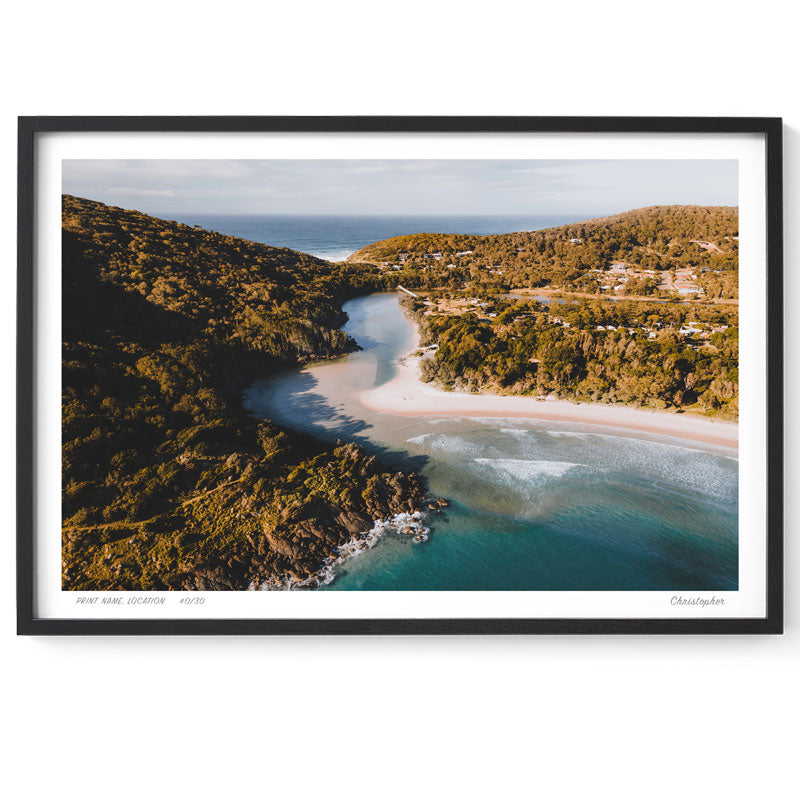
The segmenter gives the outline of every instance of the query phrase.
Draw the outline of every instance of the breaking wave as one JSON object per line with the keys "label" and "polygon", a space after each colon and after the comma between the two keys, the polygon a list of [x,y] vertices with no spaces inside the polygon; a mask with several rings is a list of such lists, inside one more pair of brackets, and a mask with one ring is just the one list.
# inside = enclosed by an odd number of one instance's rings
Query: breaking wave
{"label": "breaking wave", "polygon": [[280,577],[273,577],[256,586],[252,583],[248,590],[271,591],[289,591],[301,589],[315,589],[332,583],[336,577],[335,568],[346,561],[374,547],[381,538],[388,533],[409,536],[416,542],[424,542],[428,540],[430,531],[423,523],[427,515],[420,511],[399,513],[386,520],[377,520],[369,531],[355,534],[348,542],[338,548],[335,556],[326,558],[322,566],[317,572],[302,580],[298,580],[287,575]]}
{"label": "breaking wave", "polygon": [[610,478],[671,486],[736,503],[738,494],[736,467],[738,459],[729,448],[708,449],[676,444],[630,436],[605,434],[582,431],[546,430],[540,431],[554,444],[547,451],[557,446],[566,455],[577,455],[601,466]]}
{"label": "breaking wave", "polygon": [[308,249],[308,254],[320,259],[337,262],[345,260],[356,251],[349,247],[332,247],[324,248],[316,249]]}
{"label": "breaking wave", "polygon": [[594,471],[591,466],[579,463],[551,461],[516,459],[499,459],[477,458],[473,460],[479,464],[486,465],[500,472],[530,484],[535,485],[563,477],[574,470],[585,470]]}
{"label": "breaking wave", "polygon": [[499,428],[499,432],[520,438],[525,438],[530,435],[532,431],[528,429],[508,428]]}
{"label": "breaking wave", "polygon": [[[706,447],[693,447],[665,442],[653,439],[644,439],[639,436],[618,434],[604,434],[592,432],[557,430],[545,430],[541,432],[553,437],[559,437],[586,440],[593,438],[613,441],[628,440],[641,444],[676,449],[696,453],[708,453],[732,460],[738,461],[738,457],[730,455],[726,452],[717,452]],[[718,446],[721,451],[729,451],[732,449]]]}
{"label": "breaking wave", "polygon": [[471,454],[477,454],[485,450],[481,445],[460,436],[435,432],[422,434],[406,441],[417,444],[425,443],[429,447],[441,452],[456,455],[468,456]]}

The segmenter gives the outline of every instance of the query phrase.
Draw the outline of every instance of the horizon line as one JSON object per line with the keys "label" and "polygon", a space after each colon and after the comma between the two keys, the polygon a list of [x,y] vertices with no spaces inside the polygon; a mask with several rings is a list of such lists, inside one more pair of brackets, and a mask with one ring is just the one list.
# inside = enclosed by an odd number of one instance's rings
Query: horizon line
{"label": "horizon line", "polygon": [[665,207],[731,208],[739,208],[739,204],[668,203],[656,203],[645,206],[639,206],[613,211],[569,212],[565,211],[533,212],[454,213],[450,212],[412,213],[397,212],[389,213],[345,212],[334,213],[330,212],[226,212],[204,211],[156,211],[140,212],[153,215],[159,214],[230,217],[242,216],[275,217],[301,216],[330,217],[413,217],[424,218],[441,216],[460,217],[520,217],[543,216],[561,216],[577,214],[591,214],[595,217],[602,216],[610,216],[648,208]]}

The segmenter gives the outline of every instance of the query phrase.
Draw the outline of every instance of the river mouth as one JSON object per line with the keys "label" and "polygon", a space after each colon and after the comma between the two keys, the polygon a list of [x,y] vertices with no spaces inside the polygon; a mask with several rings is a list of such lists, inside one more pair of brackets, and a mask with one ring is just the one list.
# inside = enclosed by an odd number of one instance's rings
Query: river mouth
{"label": "river mouth", "polygon": [[491,590],[639,591],[646,590],[734,590],[738,588],[738,461],[722,449],[694,447],[665,437],[621,434],[591,426],[545,420],[439,415],[407,416],[371,410],[361,402],[360,395],[388,382],[398,373],[398,359],[415,345],[415,330],[401,310],[397,294],[377,294],[359,298],[344,304],[350,319],[344,329],[364,348],[335,362],[313,365],[255,384],[245,393],[245,406],[254,414],[327,441],[354,441],[395,468],[419,471],[427,478],[431,492],[452,501],[447,513],[430,515],[431,540],[419,545],[390,533],[373,547],[336,566],[334,581],[322,590]]}

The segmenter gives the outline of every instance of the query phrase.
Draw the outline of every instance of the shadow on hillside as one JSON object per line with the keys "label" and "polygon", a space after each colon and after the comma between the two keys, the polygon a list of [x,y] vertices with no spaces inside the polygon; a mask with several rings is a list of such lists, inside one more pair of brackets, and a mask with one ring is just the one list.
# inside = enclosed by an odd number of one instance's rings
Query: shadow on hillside
{"label": "shadow on hillside", "polygon": [[392,468],[407,471],[420,472],[429,459],[424,455],[412,455],[406,451],[386,447],[375,443],[367,433],[374,427],[369,422],[344,412],[341,407],[334,404],[324,395],[313,391],[319,383],[316,377],[303,371],[293,377],[286,399],[291,406],[293,417],[298,423],[276,419],[269,413],[266,392],[270,390],[268,382],[250,387],[245,396],[245,408],[254,416],[310,435],[324,442],[354,442]]}

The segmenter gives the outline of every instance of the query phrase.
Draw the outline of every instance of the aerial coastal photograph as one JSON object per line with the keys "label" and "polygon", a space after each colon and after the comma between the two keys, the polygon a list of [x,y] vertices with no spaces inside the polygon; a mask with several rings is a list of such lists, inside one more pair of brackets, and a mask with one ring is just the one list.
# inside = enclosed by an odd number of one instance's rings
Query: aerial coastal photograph
{"label": "aerial coastal photograph", "polygon": [[738,589],[738,310],[739,262],[738,161],[724,159],[457,159],[63,160],[62,165],[62,589],[70,591],[728,591]]}

